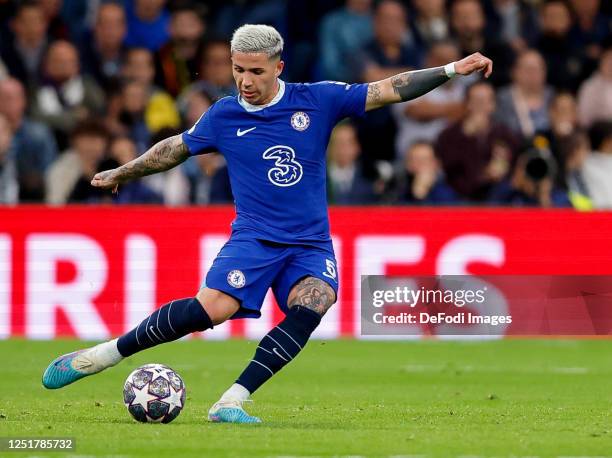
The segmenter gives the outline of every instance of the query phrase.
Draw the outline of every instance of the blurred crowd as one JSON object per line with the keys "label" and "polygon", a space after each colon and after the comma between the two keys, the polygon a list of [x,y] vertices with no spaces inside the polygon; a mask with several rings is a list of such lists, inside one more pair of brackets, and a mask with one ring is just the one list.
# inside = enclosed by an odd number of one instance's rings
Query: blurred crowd
{"label": "blurred crowd", "polygon": [[224,157],[216,153],[199,156],[167,172],[124,185],[116,196],[88,185],[95,172],[122,165],[146,151],[155,142],[188,129],[218,98],[237,94],[232,77],[229,42],[233,30],[244,23],[265,23],[275,26],[286,39],[284,80],[294,82],[333,80],[353,82],[376,81],[404,71],[442,65],[478,51],[494,60],[494,74],[486,81],[478,75],[457,78],[418,99],[369,112],[364,118],[342,123],[333,131],[328,152],[328,197],[332,204],[485,205],[592,208],[612,208],[612,2],[603,0],[334,0],[235,0],[231,1],[131,0],[0,0],[0,203],[154,203],[172,205],[231,203],[233,199]]}

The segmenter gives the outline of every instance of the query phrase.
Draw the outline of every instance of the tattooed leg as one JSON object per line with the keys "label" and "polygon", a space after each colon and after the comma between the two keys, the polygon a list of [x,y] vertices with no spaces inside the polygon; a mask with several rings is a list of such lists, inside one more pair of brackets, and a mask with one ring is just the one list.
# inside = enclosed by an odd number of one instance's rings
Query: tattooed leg
{"label": "tattooed leg", "polygon": [[313,311],[322,316],[326,313],[329,308],[336,302],[336,296],[334,290],[328,283],[318,278],[312,277],[306,277],[299,282],[290,292],[288,300],[288,306],[290,309],[297,305],[304,307]]}
{"label": "tattooed leg", "polygon": [[324,281],[313,277],[306,277],[297,283],[292,289],[288,299],[289,309],[284,320],[269,332],[260,342],[252,360],[233,386],[223,395],[228,398],[241,396],[245,399],[293,359],[307,343],[312,333],[320,323],[321,318],[336,300],[335,293],[332,287]]}

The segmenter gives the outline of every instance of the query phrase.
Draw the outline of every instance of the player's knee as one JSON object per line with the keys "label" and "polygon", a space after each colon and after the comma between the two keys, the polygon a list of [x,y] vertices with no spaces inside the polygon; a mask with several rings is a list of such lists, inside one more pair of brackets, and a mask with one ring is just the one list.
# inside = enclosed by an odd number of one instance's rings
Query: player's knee
{"label": "player's knee", "polygon": [[306,277],[296,284],[292,289],[289,295],[288,302],[288,308],[298,305],[310,309],[323,316],[336,301],[336,295],[335,291],[326,281],[313,277]]}
{"label": "player's knee", "polygon": [[224,322],[236,313],[240,307],[240,303],[234,298],[220,291],[209,288],[203,288],[197,293],[196,297],[212,321],[213,325],[217,325]]}

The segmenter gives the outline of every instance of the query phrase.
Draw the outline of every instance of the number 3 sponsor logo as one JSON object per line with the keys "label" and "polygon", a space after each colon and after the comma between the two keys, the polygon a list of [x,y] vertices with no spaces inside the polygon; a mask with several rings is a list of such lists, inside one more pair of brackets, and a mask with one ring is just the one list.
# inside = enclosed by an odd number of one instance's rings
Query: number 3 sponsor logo
{"label": "number 3 sponsor logo", "polygon": [[290,147],[281,145],[277,145],[267,149],[263,154],[263,158],[267,160],[274,160],[275,164],[268,172],[268,177],[271,183],[277,186],[286,187],[294,185],[300,181],[303,175],[303,170],[302,166],[295,158],[295,151]]}

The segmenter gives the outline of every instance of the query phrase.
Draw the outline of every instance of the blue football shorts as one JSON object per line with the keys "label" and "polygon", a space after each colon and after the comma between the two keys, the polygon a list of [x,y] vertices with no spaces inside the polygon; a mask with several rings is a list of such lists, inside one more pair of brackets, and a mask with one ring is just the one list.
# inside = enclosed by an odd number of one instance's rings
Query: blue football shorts
{"label": "blue football shorts", "polygon": [[241,304],[241,308],[232,318],[257,318],[261,316],[260,310],[267,291],[271,287],[277,302],[284,312],[288,312],[287,301],[292,287],[301,279],[312,276],[327,282],[334,290],[336,298],[338,289],[338,278],[335,255],[331,241],[321,245],[285,244],[244,237],[231,237],[219,252],[206,276],[205,280],[201,286],[219,290],[237,299]]}

